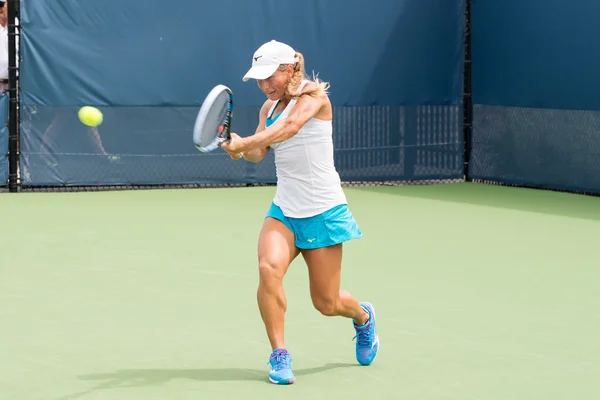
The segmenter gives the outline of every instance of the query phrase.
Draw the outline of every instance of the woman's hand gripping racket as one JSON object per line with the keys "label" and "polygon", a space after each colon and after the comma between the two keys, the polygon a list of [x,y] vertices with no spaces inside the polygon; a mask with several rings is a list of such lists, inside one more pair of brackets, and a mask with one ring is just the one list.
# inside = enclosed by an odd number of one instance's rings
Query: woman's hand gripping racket
{"label": "woman's hand gripping racket", "polygon": [[222,143],[231,141],[231,127],[233,107],[233,98],[232,91],[227,87],[223,85],[218,85],[209,92],[200,109],[196,119],[193,131],[193,140],[196,148],[202,152],[211,152],[217,149]]}

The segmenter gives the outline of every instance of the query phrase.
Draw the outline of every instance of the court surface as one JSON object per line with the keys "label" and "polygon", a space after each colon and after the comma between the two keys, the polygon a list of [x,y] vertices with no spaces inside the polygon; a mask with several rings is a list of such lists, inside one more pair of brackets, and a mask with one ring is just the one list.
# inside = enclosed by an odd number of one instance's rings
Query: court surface
{"label": "court surface", "polygon": [[600,374],[600,295],[600,198],[559,193],[471,184],[429,186],[345,188],[351,207],[365,238],[346,244],[342,288],[375,305],[382,349],[372,367],[356,365],[351,321],[324,317],[313,310],[308,294],[307,272],[301,257],[293,265],[285,281],[288,302],[287,345],[292,354],[297,384],[281,388],[267,383],[269,347],[256,305],[256,241],[262,220],[274,193],[274,188],[258,188],[67,193],[0,194],[0,400],[152,400],[267,399],[277,395],[287,399],[398,399],[427,400],[458,399],[512,400],[591,399],[598,396],[597,379]]}

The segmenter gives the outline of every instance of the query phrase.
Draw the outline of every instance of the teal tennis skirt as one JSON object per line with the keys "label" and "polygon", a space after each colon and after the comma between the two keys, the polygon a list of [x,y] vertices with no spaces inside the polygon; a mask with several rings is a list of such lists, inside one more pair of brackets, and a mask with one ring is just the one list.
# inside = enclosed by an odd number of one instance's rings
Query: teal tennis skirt
{"label": "teal tennis skirt", "polygon": [[301,249],[313,249],[332,246],[354,239],[358,239],[362,237],[362,233],[359,228],[347,205],[343,204],[334,207],[318,215],[306,218],[296,218],[286,217],[280,208],[274,203],[272,203],[267,213],[266,218],[273,218],[278,220],[285,224],[295,235],[295,246]]}

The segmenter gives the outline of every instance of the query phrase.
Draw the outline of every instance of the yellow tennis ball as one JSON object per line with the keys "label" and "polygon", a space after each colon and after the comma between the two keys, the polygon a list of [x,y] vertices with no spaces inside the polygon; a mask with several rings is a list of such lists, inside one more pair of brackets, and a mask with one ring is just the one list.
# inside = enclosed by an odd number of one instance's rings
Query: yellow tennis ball
{"label": "yellow tennis ball", "polygon": [[103,115],[101,111],[97,108],[88,106],[84,106],[79,110],[78,115],[79,118],[82,123],[89,126],[97,126],[101,124],[103,120]]}

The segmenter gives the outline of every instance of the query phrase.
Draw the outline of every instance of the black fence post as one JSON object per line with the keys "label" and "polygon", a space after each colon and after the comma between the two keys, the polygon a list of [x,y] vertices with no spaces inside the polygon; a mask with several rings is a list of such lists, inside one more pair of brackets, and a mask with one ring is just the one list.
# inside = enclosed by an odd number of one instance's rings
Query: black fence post
{"label": "black fence post", "polygon": [[473,116],[472,101],[471,48],[471,0],[465,0],[465,20],[464,43],[464,61],[463,84],[463,125],[464,147],[464,176],[466,181],[470,181],[469,172],[469,166],[471,151],[472,129],[472,120]]}
{"label": "black fence post", "polygon": [[8,44],[8,62],[9,84],[9,91],[10,95],[8,128],[9,138],[9,179],[8,184],[10,193],[18,191],[19,138],[18,99],[18,78],[17,69],[18,71],[17,59],[18,55],[16,46],[18,34],[16,20],[19,4],[18,0],[8,0],[7,5],[8,11],[7,20]]}

